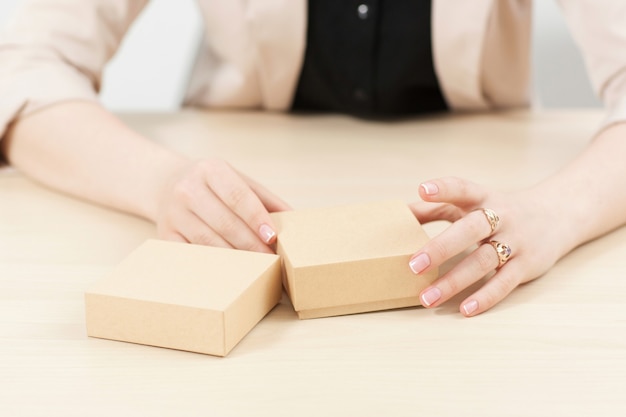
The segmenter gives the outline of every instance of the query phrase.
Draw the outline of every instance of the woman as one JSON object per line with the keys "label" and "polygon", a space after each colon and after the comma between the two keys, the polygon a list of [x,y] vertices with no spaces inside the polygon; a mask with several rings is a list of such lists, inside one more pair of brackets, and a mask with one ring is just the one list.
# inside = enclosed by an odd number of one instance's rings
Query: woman
{"label": "woman", "polygon": [[[326,0],[198,0],[206,23],[205,41],[184,104],[205,107],[254,108],[279,111],[300,110],[339,111],[363,117],[396,117],[436,111],[483,110],[523,106],[529,103],[529,56],[530,0],[465,0],[339,2]],[[289,209],[282,200],[222,160],[191,160],[159,146],[130,129],[96,103],[103,67],[118,47],[126,31],[145,4],[143,0],[39,0],[23,3],[0,40],[0,141],[5,157],[23,172],[53,188],[150,219],[156,223],[161,238],[266,252],[276,236],[268,212]],[[536,278],[575,247],[626,223],[626,170],[622,161],[626,151],[626,5],[621,1],[562,1],[562,6],[585,53],[592,81],[609,110],[607,120],[584,153],[552,176],[527,189],[502,194],[460,178],[438,178],[419,185],[420,202],[411,205],[419,221],[448,220],[454,223],[413,256],[408,265],[417,275],[478,244],[462,261],[421,293],[422,303],[434,308],[496,269],[494,276],[460,304],[460,313],[472,317],[494,306],[520,284]]]}

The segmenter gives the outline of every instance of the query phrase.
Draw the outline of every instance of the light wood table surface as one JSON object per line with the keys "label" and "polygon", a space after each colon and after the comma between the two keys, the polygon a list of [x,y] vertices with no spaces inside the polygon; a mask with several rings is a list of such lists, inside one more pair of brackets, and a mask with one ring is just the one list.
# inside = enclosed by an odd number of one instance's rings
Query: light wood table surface
{"label": "light wood table surface", "polygon": [[[625,416],[626,408],[626,227],[573,251],[541,279],[521,287],[492,311],[469,320],[458,314],[458,298],[435,310],[416,308],[304,321],[298,320],[286,298],[224,359],[211,356],[85,337],[83,292],[144,240],[155,235],[154,226],[140,219],[96,206],[44,189],[10,169],[0,172],[0,416],[550,416]],[[551,173],[583,149],[603,117],[599,111],[581,110],[440,117],[386,123],[361,121],[349,117],[183,111],[177,114],[122,115],[123,119],[148,136],[191,155],[222,157],[244,172],[262,181],[298,209],[388,199],[416,200],[420,181],[444,175],[458,175],[501,190],[527,186]],[[425,227],[433,235],[447,225],[440,223]]]}

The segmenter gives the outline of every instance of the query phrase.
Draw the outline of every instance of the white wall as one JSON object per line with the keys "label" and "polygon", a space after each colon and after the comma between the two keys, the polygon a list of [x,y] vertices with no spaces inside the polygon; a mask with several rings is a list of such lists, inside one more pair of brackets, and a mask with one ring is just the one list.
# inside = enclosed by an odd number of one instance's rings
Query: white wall
{"label": "white wall", "polygon": [[[166,111],[176,109],[180,103],[201,30],[201,23],[193,0],[152,0],[147,9],[130,31],[123,46],[106,71],[102,100],[105,105],[114,110],[145,110]],[[599,105],[591,90],[580,55],[573,42],[554,0],[535,0],[535,29],[533,37],[535,82],[541,102],[544,107],[566,107]],[[0,25],[14,6],[20,0],[0,0]]]}
{"label": "white wall", "polygon": [[545,107],[577,107],[600,106],[600,102],[593,93],[586,71],[582,57],[567,29],[566,23],[559,9],[555,0],[534,0],[533,40],[533,66],[535,87],[538,92],[541,105]]}
{"label": "white wall", "polygon": [[165,111],[177,109],[182,101],[189,75],[192,69],[196,52],[202,33],[202,22],[194,0],[152,0],[128,33],[121,48],[105,72],[101,97],[105,106],[115,110],[146,110]]}

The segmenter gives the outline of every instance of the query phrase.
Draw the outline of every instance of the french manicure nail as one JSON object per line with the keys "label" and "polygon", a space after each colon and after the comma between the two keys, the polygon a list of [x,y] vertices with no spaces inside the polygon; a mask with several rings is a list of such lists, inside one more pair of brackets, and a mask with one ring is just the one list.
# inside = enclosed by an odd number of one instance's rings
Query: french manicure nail
{"label": "french manicure nail", "polygon": [[429,257],[426,253],[422,253],[415,256],[410,260],[409,265],[411,270],[416,274],[420,273],[429,266],[431,262]]}
{"label": "french manicure nail", "polygon": [[426,195],[432,195],[436,194],[439,190],[437,185],[433,183],[422,183],[420,186]]}
{"label": "french manicure nail", "polygon": [[475,300],[471,300],[464,304],[462,307],[465,313],[465,315],[469,316],[470,315],[478,309],[478,302]]}
{"label": "french manicure nail", "polygon": [[267,244],[269,244],[277,234],[274,231],[270,226],[266,224],[262,224],[259,229],[259,233],[262,240]]}
{"label": "french manicure nail", "polygon": [[421,300],[423,305],[427,307],[431,306],[434,303],[440,299],[442,294],[440,289],[436,287],[432,287],[426,291],[421,295]]}

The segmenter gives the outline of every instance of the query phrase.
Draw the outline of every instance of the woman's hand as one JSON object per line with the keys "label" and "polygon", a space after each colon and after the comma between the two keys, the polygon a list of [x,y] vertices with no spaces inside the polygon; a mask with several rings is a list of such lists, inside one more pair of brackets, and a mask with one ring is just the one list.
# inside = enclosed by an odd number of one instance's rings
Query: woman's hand
{"label": "woman's hand", "polygon": [[21,119],[12,127],[2,144],[5,154],[15,166],[31,177],[54,189],[146,218],[156,223],[159,237],[166,239],[209,245],[272,253],[269,246],[275,239],[274,227],[268,212],[286,210],[290,207],[262,186],[238,172],[221,159],[193,161],[133,131],[99,105],[81,101],[69,101],[52,106]]}
{"label": "woman's hand", "polygon": [[291,209],[287,204],[256,182],[239,173],[227,163],[218,159],[189,162],[183,165],[163,190],[156,220],[159,238],[228,248],[232,248],[269,253],[273,253],[269,246],[275,241],[276,232],[268,212]]}
{"label": "woman's hand", "polygon": [[[447,229],[433,239],[410,259],[410,268],[418,275],[469,249],[467,256],[419,294],[424,307],[437,307],[495,270],[495,274],[488,279],[483,286],[464,300],[460,306],[460,312],[468,317],[479,314],[493,307],[519,285],[534,279],[546,272],[555,262],[573,247],[567,229],[567,222],[558,215],[555,202],[542,197],[531,190],[512,194],[505,194],[491,191],[481,186],[459,178],[442,178],[423,183],[420,187],[420,195],[423,201],[410,205],[421,224],[441,219],[453,222]],[[497,242],[502,243],[500,255],[496,249]],[[510,258],[507,258],[506,248],[510,249]],[[489,214],[496,214],[497,218]]]}

